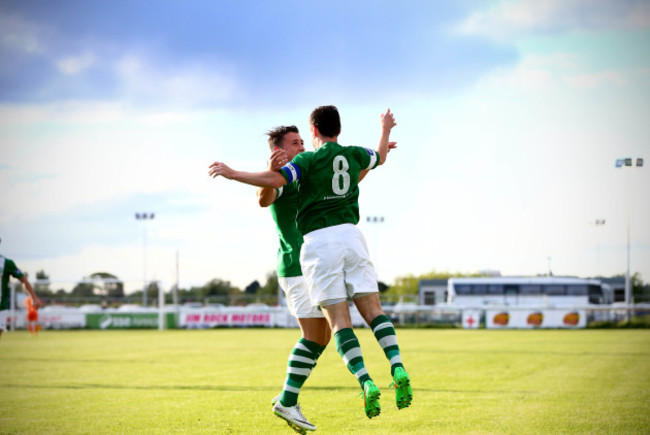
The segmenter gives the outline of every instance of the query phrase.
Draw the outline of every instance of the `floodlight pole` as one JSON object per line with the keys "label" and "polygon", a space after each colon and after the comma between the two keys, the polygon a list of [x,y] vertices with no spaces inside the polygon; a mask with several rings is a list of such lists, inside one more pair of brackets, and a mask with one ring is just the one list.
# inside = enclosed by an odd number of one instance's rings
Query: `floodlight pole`
{"label": "floodlight pole", "polygon": [[[630,172],[628,172],[627,187],[627,267],[625,281],[625,302],[627,306],[633,304],[633,299],[631,282],[630,267],[631,263],[630,256],[631,251],[630,234],[630,222],[631,220],[630,215],[631,203]],[[633,158],[623,158],[621,159],[617,159],[615,163],[616,168],[633,168]],[[642,158],[636,158],[636,167],[639,168],[643,167],[644,159]],[[628,309],[628,321],[630,313]]]}
{"label": "floodlight pole", "polygon": [[153,220],[155,216],[154,213],[135,213],[136,220],[143,222],[143,304],[142,302],[143,307],[147,307],[147,243],[147,239],[146,224],[147,220]]}

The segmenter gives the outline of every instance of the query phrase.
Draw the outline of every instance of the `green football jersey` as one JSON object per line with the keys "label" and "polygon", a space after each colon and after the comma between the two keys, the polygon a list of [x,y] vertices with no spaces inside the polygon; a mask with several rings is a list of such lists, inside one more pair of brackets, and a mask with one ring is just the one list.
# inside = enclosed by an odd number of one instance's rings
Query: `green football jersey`
{"label": "green football jersey", "polygon": [[298,229],[296,223],[296,219],[298,207],[298,193],[296,184],[288,184],[276,190],[277,195],[275,200],[269,207],[273,218],[276,224],[280,244],[277,256],[277,276],[282,277],[293,277],[302,275],[299,258],[303,239],[302,235]]}
{"label": "green football jersey", "polygon": [[0,305],[0,310],[4,310],[9,309],[10,290],[9,283],[10,275],[18,279],[22,278],[24,275],[18,268],[13,261],[0,255],[1,292]]}
{"label": "green football jersey", "polygon": [[315,151],[299,153],[291,162],[281,168],[281,172],[289,184],[298,180],[299,202],[297,218],[298,228],[303,235],[315,230],[345,223],[357,224],[359,220],[359,212],[358,199],[359,194],[358,183],[360,172],[366,169],[374,169],[379,164],[379,154],[374,150],[356,146],[343,146],[334,142],[327,142]]}

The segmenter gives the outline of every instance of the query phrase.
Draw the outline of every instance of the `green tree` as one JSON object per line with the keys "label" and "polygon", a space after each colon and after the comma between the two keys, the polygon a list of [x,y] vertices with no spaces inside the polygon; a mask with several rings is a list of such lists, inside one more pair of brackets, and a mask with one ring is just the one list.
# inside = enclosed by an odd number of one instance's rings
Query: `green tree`
{"label": "green tree", "polygon": [[277,274],[275,270],[270,272],[266,276],[266,281],[264,285],[258,290],[257,295],[277,295],[278,291],[278,287],[279,287]]}
{"label": "green tree", "polygon": [[632,287],[633,299],[635,303],[647,302],[650,301],[650,286],[644,284],[640,273],[636,271],[631,277],[631,283]]}
{"label": "green tree", "polygon": [[245,294],[253,295],[257,293],[257,292],[261,287],[260,283],[256,280],[255,280],[247,286],[244,290]]}
{"label": "green tree", "polygon": [[84,278],[72,289],[71,296],[84,297],[97,296],[124,297],[124,284],[114,275],[107,272],[95,272]]}
{"label": "green tree", "polygon": [[437,271],[433,270],[433,271],[417,276],[411,274],[411,275],[400,276],[395,279],[395,283],[386,292],[387,295],[414,295],[418,294],[420,280],[429,279],[447,279],[453,277],[474,277],[481,276],[481,274],[475,273],[469,273],[442,271]]}
{"label": "green tree", "polygon": [[230,281],[224,281],[220,279],[216,278],[208,282],[201,288],[199,296],[201,297],[216,296],[226,296],[231,294],[235,292],[239,292],[239,289],[231,285]]}
{"label": "green tree", "polygon": [[71,292],[71,295],[77,297],[90,297],[94,296],[94,287],[93,283],[89,282],[85,282],[86,278],[84,276],[84,281],[77,283]]}
{"label": "green tree", "polygon": [[95,285],[95,292],[100,295],[117,298],[121,298],[124,297],[124,283],[116,276],[107,272],[97,272],[90,275],[88,278],[96,281]]}
{"label": "green tree", "polygon": [[151,281],[147,286],[147,300],[149,305],[157,305],[159,288],[159,285],[157,281]]}
{"label": "green tree", "polygon": [[419,286],[419,280],[420,278],[413,275],[402,276],[396,277],[394,284],[386,291],[386,294],[391,295],[396,295],[417,294]]}
{"label": "green tree", "polygon": [[44,270],[40,270],[36,272],[36,280],[33,286],[36,293],[40,297],[45,297],[54,295],[50,288],[49,277]]}

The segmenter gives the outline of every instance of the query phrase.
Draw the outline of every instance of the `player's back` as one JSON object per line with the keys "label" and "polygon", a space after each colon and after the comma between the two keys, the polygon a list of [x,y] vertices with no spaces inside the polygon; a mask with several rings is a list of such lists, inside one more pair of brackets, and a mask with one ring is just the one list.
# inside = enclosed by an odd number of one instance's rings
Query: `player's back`
{"label": "player's back", "polygon": [[300,231],[305,234],[318,229],[345,223],[357,224],[359,220],[358,198],[359,194],[358,183],[360,172],[366,169],[372,169],[378,165],[378,155],[374,150],[353,146],[342,146],[334,142],[326,142],[317,151],[301,153],[292,161],[300,168],[299,182],[300,202],[297,220]]}

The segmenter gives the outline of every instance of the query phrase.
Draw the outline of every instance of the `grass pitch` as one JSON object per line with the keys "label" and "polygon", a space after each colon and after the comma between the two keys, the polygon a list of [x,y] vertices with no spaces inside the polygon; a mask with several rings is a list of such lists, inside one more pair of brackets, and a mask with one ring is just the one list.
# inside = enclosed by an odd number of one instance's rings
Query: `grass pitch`
{"label": "grass pitch", "polygon": [[[365,418],[359,385],[343,364],[332,341],[300,394],[301,409],[321,433],[393,434],[398,433],[608,433],[650,433],[650,330],[517,331],[397,329],[398,338],[415,393],[412,406],[398,412],[395,405],[388,363],[368,328],[357,331],[370,374],[382,391],[382,414],[371,420]],[[299,335],[299,330],[223,329],[198,331],[43,331],[35,338],[24,332],[6,333],[0,340],[0,434],[108,434],[295,433],[271,412],[270,399],[279,393],[284,381],[287,357]]]}

